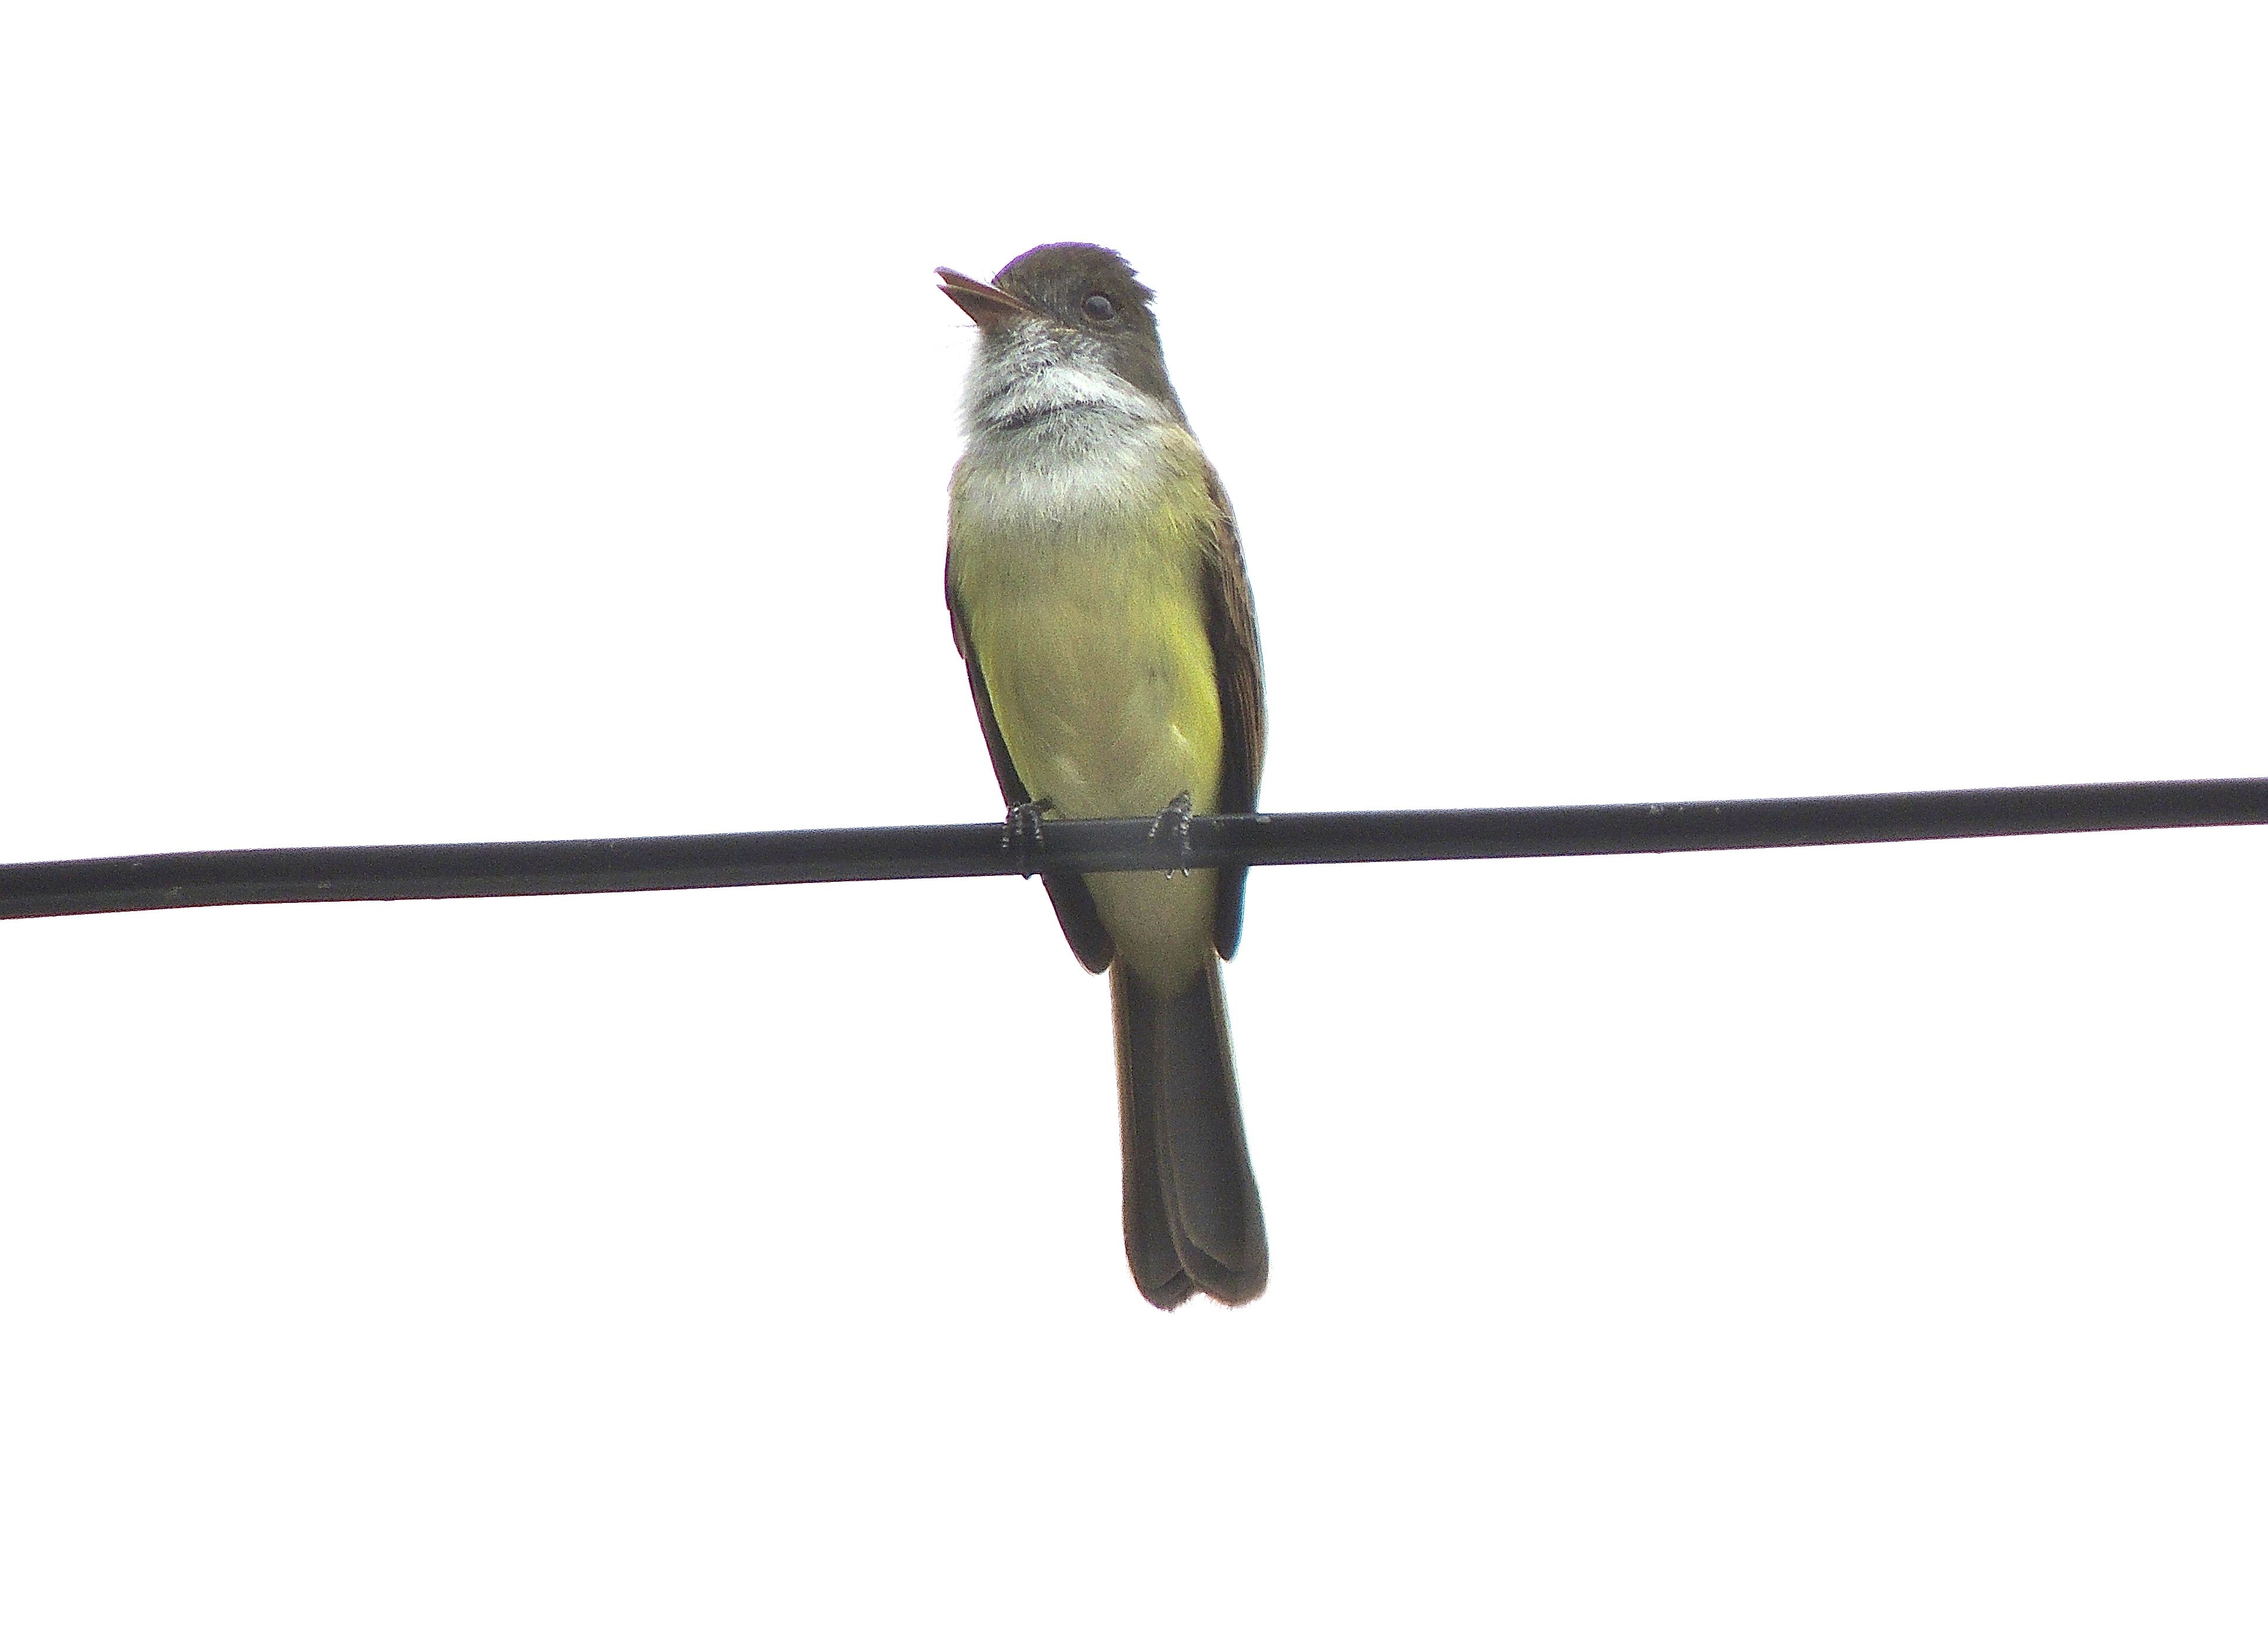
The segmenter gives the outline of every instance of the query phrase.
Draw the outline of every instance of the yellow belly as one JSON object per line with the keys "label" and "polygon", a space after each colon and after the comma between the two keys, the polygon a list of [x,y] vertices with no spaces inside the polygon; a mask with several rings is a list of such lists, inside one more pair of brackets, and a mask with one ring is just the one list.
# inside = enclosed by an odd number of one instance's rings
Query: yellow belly
{"label": "yellow belly", "polygon": [[1152,814],[1185,792],[1201,812],[1217,802],[1222,736],[1219,704],[1202,614],[1183,590],[1154,587],[1117,591],[1100,607],[1076,592],[1042,592],[972,621],[973,639],[1004,739],[1027,790],[1059,817],[1101,817]]}
{"label": "yellow belly", "polygon": [[[1167,474],[1133,507],[1057,511],[1057,518],[970,507],[966,487],[956,495],[952,564],[956,595],[1004,741],[1026,790],[1057,817],[1151,816],[1185,793],[1200,812],[1217,806],[1223,755],[1222,720],[1203,590],[1204,496]],[[1123,956],[1157,988],[1171,987],[1203,962],[1209,949],[1214,876],[1205,872],[1182,877],[1131,873],[1088,877],[1098,910]]]}

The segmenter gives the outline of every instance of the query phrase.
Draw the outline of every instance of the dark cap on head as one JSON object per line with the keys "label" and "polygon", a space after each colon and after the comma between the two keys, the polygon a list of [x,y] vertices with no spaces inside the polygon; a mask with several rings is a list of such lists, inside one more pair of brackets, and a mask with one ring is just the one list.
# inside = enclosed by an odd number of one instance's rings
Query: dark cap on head
{"label": "dark cap on head", "polygon": [[997,273],[996,283],[1033,306],[1067,320],[1088,318],[1084,306],[1090,297],[1100,293],[1119,312],[1139,310],[1146,317],[1152,293],[1120,254],[1104,246],[1081,243],[1054,243],[1035,247],[1018,256]]}

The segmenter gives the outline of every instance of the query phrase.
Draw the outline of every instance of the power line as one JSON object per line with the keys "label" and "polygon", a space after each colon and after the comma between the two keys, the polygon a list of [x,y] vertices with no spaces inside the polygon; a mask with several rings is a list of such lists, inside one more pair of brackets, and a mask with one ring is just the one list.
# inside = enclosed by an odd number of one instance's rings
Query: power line
{"label": "power line", "polygon": [[1468,810],[1201,816],[1191,819],[1187,848],[1148,819],[1049,822],[1019,856],[998,823],[543,842],[204,851],[0,866],[0,919],[222,905],[539,895],[1031,873],[1654,853],[2139,829],[2268,824],[2268,778],[2154,782],[1709,802]]}

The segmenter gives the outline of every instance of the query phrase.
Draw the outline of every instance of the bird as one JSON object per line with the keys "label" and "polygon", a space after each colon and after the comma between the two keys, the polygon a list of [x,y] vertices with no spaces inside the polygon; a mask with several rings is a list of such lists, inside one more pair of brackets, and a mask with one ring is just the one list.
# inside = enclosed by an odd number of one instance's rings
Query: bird
{"label": "bird", "polygon": [[[939,267],[939,288],[977,327],[961,408],[965,447],[952,475],[945,584],[952,628],[1015,840],[1033,836],[1051,819],[1152,816],[1186,845],[1190,814],[1254,811],[1266,733],[1254,607],[1233,511],[1168,379],[1149,289],[1122,254],[1098,245],[1064,242],[1035,246],[999,268],[990,283]],[[1121,1124],[1123,1224],[1126,1258],[1140,1294],[1167,1311],[1200,1292],[1232,1306],[1258,1298],[1268,1282],[1268,1246],[1233,1068],[1219,962],[1234,955],[1241,930],[1245,868],[1043,875],[1060,927],[1080,963],[1109,975]]]}

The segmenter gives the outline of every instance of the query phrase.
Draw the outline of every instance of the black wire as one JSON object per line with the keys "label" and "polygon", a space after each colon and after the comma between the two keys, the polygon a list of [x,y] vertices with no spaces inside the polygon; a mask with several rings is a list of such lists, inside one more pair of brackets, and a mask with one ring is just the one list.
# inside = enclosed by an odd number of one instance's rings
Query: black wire
{"label": "black wire", "polygon": [[1220,866],[1495,858],[1727,849],[2111,830],[2268,824],[2268,778],[2091,784],[1778,799],[1482,810],[1200,816],[1191,820],[1185,856],[1173,829],[1144,819],[1051,822],[1020,857],[998,823],[549,842],[207,851],[0,866],[0,919],[233,904],[541,895],[840,881]]}

